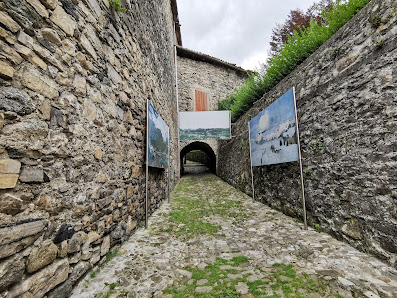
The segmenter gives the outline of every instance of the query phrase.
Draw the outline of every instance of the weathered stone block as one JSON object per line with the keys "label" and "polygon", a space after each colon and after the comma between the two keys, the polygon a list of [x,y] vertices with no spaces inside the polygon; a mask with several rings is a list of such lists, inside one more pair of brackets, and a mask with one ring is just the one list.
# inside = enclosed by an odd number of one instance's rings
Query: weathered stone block
{"label": "weathered stone block", "polygon": [[32,55],[31,59],[30,60],[33,64],[39,67],[45,71],[47,70],[47,65],[42,59],[35,55]]}
{"label": "weathered stone block", "polygon": [[69,40],[68,39],[64,39],[63,41],[62,39],[62,48],[64,52],[71,56],[74,56],[75,54],[76,48],[74,44]]}
{"label": "weathered stone block", "polygon": [[70,80],[66,74],[62,73],[58,73],[55,80],[58,84],[65,86],[71,86],[72,84],[71,80]]}
{"label": "weathered stone block", "polygon": [[99,234],[102,234],[105,229],[105,225],[104,221],[99,221],[98,224],[98,229],[97,229]]}
{"label": "weathered stone block", "polygon": [[65,240],[69,239],[74,235],[75,231],[72,225],[64,223],[65,224],[62,224],[57,233],[53,241],[55,243],[59,243],[64,241]]}
{"label": "weathered stone block", "polygon": [[87,0],[90,5],[91,9],[92,8],[98,18],[102,13],[102,11],[99,4],[97,0]]}
{"label": "weathered stone block", "polygon": [[15,33],[19,31],[21,28],[6,12],[2,11],[0,11],[0,23],[1,23],[6,26],[9,30]]}
{"label": "weathered stone block", "polygon": [[90,264],[93,265],[97,264],[96,263],[100,261],[101,255],[100,250],[102,249],[99,247],[95,247],[93,250],[93,252],[92,256],[90,260]]}
{"label": "weathered stone block", "polygon": [[0,92],[0,109],[3,109],[7,111],[11,111],[16,113],[20,115],[24,115],[29,114],[33,112],[35,108],[33,103],[30,97],[24,92],[18,89],[11,87],[4,87]]}
{"label": "weathered stone block", "polygon": [[87,99],[85,99],[83,108],[84,114],[88,120],[93,122],[96,118],[97,110],[95,105],[91,100]]}
{"label": "weathered stone block", "polygon": [[13,225],[12,226],[0,228],[0,245],[7,244],[25,238],[29,236],[35,235],[43,232],[43,230],[48,223],[44,220],[37,220],[31,222]]}
{"label": "weathered stone block", "polygon": [[127,191],[126,192],[127,198],[129,198],[133,196],[134,195],[135,187],[130,185],[130,186],[127,187]]}
{"label": "weathered stone block", "polygon": [[98,233],[94,231],[90,231],[88,234],[88,237],[89,243],[95,242],[97,240],[101,238],[101,237]]}
{"label": "weathered stone block", "polygon": [[73,254],[68,256],[69,265],[70,264],[74,264],[78,263],[81,259],[82,253],[83,252],[79,251]]}
{"label": "weathered stone block", "polygon": [[48,297],[51,298],[65,298],[69,297],[69,296],[72,291],[73,284],[76,282],[92,267],[89,262],[78,262],[74,267],[67,281],[66,281],[50,292],[48,293]]}
{"label": "weathered stone block", "polygon": [[0,77],[4,78],[5,79],[12,79],[14,76],[14,68],[11,66],[6,62],[2,60],[0,60]]}
{"label": "weathered stone block", "polygon": [[83,33],[80,38],[80,43],[85,50],[90,56],[96,60],[98,59],[97,54],[95,50],[88,39],[86,37]]}
{"label": "weathered stone block", "polygon": [[24,201],[19,198],[11,194],[5,194],[0,197],[0,212],[3,213],[11,215],[15,215],[23,211],[24,209]]}
{"label": "weathered stone block", "polygon": [[51,106],[50,113],[50,122],[51,126],[55,126],[66,127],[66,122],[65,118],[66,118],[62,110],[52,107]]}
{"label": "weathered stone block", "polygon": [[15,49],[9,46],[5,43],[0,40],[0,49],[2,56],[6,57],[5,58],[13,63],[13,65],[19,65],[23,60],[23,59],[18,53]]}
{"label": "weathered stone block", "polygon": [[100,149],[99,147],[95,149],[94,153],[94,157],[99,160],[101,160],[103,155],[103,153],[101,149],[101,147]]}
{"label": "weathered stone block", "polygon": [[75,88],[75,92],[80,95],[86,95],[86,80],[85,78],[78,75],[76,75],[73,82],[73,87]]}
{"label": "weathered stone block", "polygon": [[45,28],[40,30],[41,35],[46,39],[51,42],[58,46],[61,46],[62,42],[55,30],[54,30],[50,28]]}
{"label": "weathered stone block", "polygon": [[358,240],[362,239],[362,235],[360,227],[357,221],[352,219],[351,220],[345,223],[342,227],[342,232],[346,235],[356,240]]}
{"label": "weathered stone block", "polygon": [[29,257],[27,261],[27,271],[28,273],[32,273],[44,267],[53,262],[56,258],[58,249],[56,245],[50,240],[46,240],[39,246],[41,247],[35,247],[33,248]]}
{"label": "weathered stone block", "polygon": [[58,5],[53,12],[50,18],[50,20],[54,22],[57,25],[69,36],[73,36],[75,30],[77,26],[75,21],[64,11],[62,7]]}
{"label": "weathered stone block", "polygon": [[105,236],[102,243],[101,248],[101,250],[100,255],[103,256],[107,254],[110,249],[110,236]]}
{"label": "weathered stone block", "polygon": [[59,246],[58,253],[58,257],[63,258],[67,256],[67,249],[68,245],[67,244],[67,240],[63,240]]}
{"label": "weathered stone block", "polygon": [[120,76],[116,71],[111,65],[108,65],[108,74],[109,78],[113,81],[113,83],[117,84],[121,82],[121,80],[122,80]]}
{"label": "weathered stone block", "polygon": [[4,261],[0,262],[0,292],[5,290],[10,286],[15,283],[21,280],[24,272],[25,270],[25,260],[19,255],[17,255]]}
{"label": "weathered stone block", "polygon": [[79,233],[75,233],[69,241],[68,239],[68,254],[75,253],[79,251],[80,251],[83,240],[81,236],[81,232],[77,232]]}
{"label": "weathered stone block", "polygon": [[51,99],[60,96],[58,91],[59,87],[55,82],[45,75],[41,74],[37,69],[30,67],[23,67],[21,75],[21,83],[25,86],[34,91],[36,91],[45,96]]}
{"label": "weathered stone block", "polygon": [[134,219],[133,221],[130,215],[128,218],[128,219],[126,227],[126,235],[130,235],[132,231],[136,228],[137,224],[137,223]]}
{"label": "weathered stone block", "polygon": [[86,261],[90,259],[92,255],[92,249],[91,249],[89,240],[87,240],[84,244],[82,248],[81,259],[82,260]]}
{"label": "weathered stone block", "polygon": [[11,44],[15,45],[16,41],[16,37],[10,32],[2,27],[0,29],[0,36],[6,41],[10,44]]}
{"label": "weathered stone block", "polygon": [[11,256],[20,251],[28,247],[32,244],[33,244],[36,239],[39,238],[40,234],[35,235],[27,237],[17,241],[8,244],[2,245],[0,245],[0,259],[5,258],[9,256]]}
{"label": "weathered stone block", "polygon": [[11,174],[19,174],[21,166],[21,164],[19,161],[11,159],[3,159],[5,160],[0,160],[0,173]]}
{"label": "weathered stone block", "polygon": [[45,18],[48,18],[49,16],[49,14],[46,8],[41,4],[39,0],[29,0],[29,4],[34,8],[39,15]]}
{"label": "weathered stone block", "polygon": [[48,70],[52,78],[54,79],[56,78],[59,71],[56,67],[49,65],[48,66]]}
{"label": "weathered stone block", "polygon": [[24,57],[24,58],[29,60],[32,55],[33,55],[32,50],[27,47],[22,45],[18,43],[14,45],[16,51]]}
{"label": "weathered stone block", "polygon": [[117,225],[113,231],[112,230],[110,237],[111,235],[111,240],[112,242],[120,240],[123,236],[124,236],[125,232],[121,226],[119,225]]}
{"label": "weathered stone block", "polygon": [[352,55],[350,55],[342,59],[338,62],[337,69],[339,71],[341,71],[348,67],[356,61],[357,57],[358,56]]}
{"label": "weathered stone block", "polygon": [[24,183],[43,183],[45,180],[45,174],[43,170],[43,169],[26,168],[24,167],[21,172],[20,177],[19,175],[19,180]]}
{"label": "weathered stone block", "polygon": [[21,43],[27,47],[31,49],[33,48],[33,44],[34,42],[32,37],[28,35],[23,31],[22,30],[18,32],[17,36],[17,40]]}
{"label": "weathered stone block", "polygon": [[58,0],[40,0],[42,4],[46,7],[50,9],[54,9],[56,6],[58,2]]}
{"label": "weathered stone block", "polygon": [[104,183],[108,180],[105,173],[104,173],[102,169],[101,169],[98,174],[96,178],[96,181],[100,183]]}
{"label": "weathered stone block", "polygon": [[16,139],[17,137],[24,138],[28,138],[28,139],[34,136],[37,137],[46,137],[48,133],[48,126],[45,122],[33,119],[28,119],[14,124],[6,125],[3,129],[2,131],[4,135],[11,135],[15,137]]}
{"label": "weathered stone block", "polygon": [[64,282],[56,287],[54,289],[47,293],[47,297],[50,298],[67,298],[69,297],[71,292],[72,292],[73,286],[73,282],[69,279]]}
{"label": "weathered stone block", "polygon": [[69,264],[66,258],[62,260],[59,260],[48,266],[39,271],[35,274],[18,284],[12,287],[9,292],[10,297],[13,297],[25,294],[34,297],[42,297],[46,293],[52,289],[57,285],[61,283],[67,279],[69,271]]}
{"label": "weathered stone block", "polygon": [[18,180],[18,174],[0,174],[0,189],[8,189],[13,188],[15,187]]}
{"label": "weathered stone block", "polygon": [[69,279],[73,282],[75,282],[79,280],[84,274],[86,272],[91,268],[91,265],[87,262],[80,262],[74,267]]}

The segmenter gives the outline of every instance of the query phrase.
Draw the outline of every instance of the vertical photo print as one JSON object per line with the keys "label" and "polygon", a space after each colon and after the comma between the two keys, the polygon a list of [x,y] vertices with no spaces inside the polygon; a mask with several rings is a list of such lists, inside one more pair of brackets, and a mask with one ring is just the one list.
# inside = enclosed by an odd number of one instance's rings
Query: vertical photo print
{"label": "vertical photo print", "polygon": [[168,146],[169,142],[169,128],[164,121],[160,115],[149,101],[148,102],[148,156],[147,158],[149,167],[164,168],[168,167],[169,150]]}
{"label": "vertical photo print", "polygon": [[258,166],[298,161],[299,157],[298,152],[298,143],[295,116],[295,106],[293,89],[291,89],[283,95],[249,122],[252,166]]}

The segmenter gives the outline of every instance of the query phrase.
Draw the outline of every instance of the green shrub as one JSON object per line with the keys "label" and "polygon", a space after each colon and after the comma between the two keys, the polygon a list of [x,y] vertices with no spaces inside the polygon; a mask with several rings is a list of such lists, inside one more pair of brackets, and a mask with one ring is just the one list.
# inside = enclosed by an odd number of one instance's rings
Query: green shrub
{"label": "green shrub", "polygon": [[121,6],[121,0],[109,0],[109,3],[113,9],[117,12],[126,12],[127,10],[127,9]]}
{"label": "green shrub", "polygon": [[313,20],[308,28],[294,33],[282,47],[279,53],[276,53],[268,59],[263,68],[264,70],[261,74],[257,73],[251,74],[245,83],[227,98],[219,101],[219,110],[230,109],[233,123],[245,112],[252,106],[254,102],[262,97],[267,92],[271,90],[274,86],[295,69],[295,67],[301,63],[313,53],[334,34],[362,8],[371,0],[349,0],[343,1],[337,0],[333,0],[332,5],[332,10],[324,9],[322,13],[326,23],[319,25]]}

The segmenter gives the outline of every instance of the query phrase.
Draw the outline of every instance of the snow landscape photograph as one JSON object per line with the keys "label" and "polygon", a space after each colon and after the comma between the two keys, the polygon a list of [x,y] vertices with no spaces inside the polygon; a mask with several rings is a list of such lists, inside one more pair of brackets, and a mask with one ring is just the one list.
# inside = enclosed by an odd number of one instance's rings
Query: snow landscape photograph
{"label": "snow landscape photograph", "polygon": [[258,166],[290,162],[298,160],[298,150],[296,128],[294,106],[293,88],[291,89],[274,102],[250,121],[250,139],[252,166]]}

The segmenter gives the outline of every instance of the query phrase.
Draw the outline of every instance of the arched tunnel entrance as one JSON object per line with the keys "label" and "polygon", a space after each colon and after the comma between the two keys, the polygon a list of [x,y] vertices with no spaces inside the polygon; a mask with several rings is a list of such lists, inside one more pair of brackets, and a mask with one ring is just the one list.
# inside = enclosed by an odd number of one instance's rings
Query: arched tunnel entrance
{"label": "arched tunnel entrance", "polygon": [[206,143],[197,141],[187,145],[181,150],[180,157],[181,171],[181,175],[184,175],[186,173],[185,168],[186,163],[185,165],[186,158],[188,154],[189,153],[193,151],[200,151],[206,154],[207,157],[203,162],[207,168],[208,168],[211,173],[216,174],[216,156],[211,146]]}

